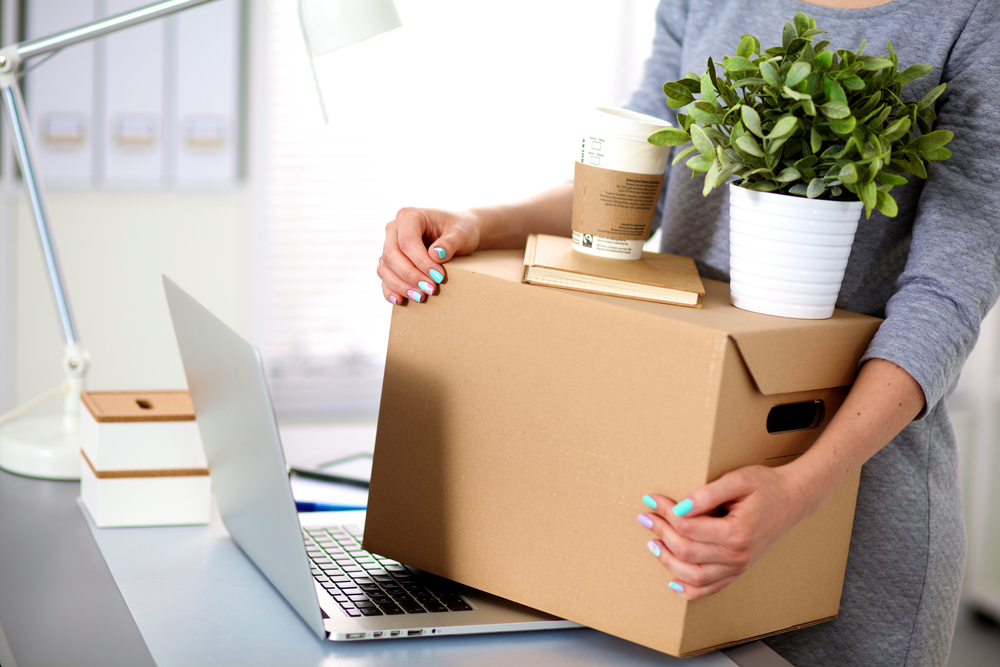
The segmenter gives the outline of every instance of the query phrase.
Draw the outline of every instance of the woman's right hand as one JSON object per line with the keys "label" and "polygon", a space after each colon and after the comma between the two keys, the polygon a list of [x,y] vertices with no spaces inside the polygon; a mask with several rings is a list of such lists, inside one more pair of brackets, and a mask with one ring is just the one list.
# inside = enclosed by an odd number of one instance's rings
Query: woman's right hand
{"label": "woman's right hand", "polygon": [[419,208],[404,208],[399,210],[395,218],[386,225],[386,238],[376,274],[381,278],[384,298],[395,305],[403,305],[408,298],[421,303],[434,293],[445,277],[443,264],[455,256],[470,254],[480,245],[482,230],[482,216],[474,211],[453,211]]}

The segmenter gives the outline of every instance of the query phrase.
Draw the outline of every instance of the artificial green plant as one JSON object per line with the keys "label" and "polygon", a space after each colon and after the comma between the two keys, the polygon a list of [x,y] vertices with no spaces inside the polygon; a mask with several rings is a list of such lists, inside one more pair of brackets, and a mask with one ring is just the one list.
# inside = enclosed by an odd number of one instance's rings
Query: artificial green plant
{"label": "artificial green plant", "polygon": [[689,73],[685,78],[663,84],[669,107],[687,111],[677,115],[679,128],[665,128],[648,137],[651,143],[667,147],[693,142],[673,159],[673,165],[686,158],[693,177],[705,172],[704,195],[735,175],[743,188],[816,198],[861,200],[868,218],[874,208],[889,217],[897,215],[897,204],[889,193],[893,186],[906,183],[905,173],[927,178],[925,161],[944,160],[952,155],[945,145],[954,137],[951,131],[930,129],[935,117],[934,104],[947,85],[936,86],[918,102],[903,102],[900,96],[904,84],[929,74],[933,67],[919,63],[897,72],[898,59],[889,42],[887,57],[863,55],[864,41],[856,53],[845,49],[827,50],[828,41],[813,42],[813,36],[827,32],[816,27],[816,20],[800,12],[784,25],[781,45],[763,50],[755,36],[743,35],[734,56],[724,56],[720,73],[710,57],[705,75]]}

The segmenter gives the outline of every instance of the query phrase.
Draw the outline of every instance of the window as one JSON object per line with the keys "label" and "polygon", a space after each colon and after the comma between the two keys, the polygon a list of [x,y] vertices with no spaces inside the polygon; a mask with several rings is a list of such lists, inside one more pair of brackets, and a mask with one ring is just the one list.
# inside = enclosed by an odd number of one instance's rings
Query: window
{"label": "window", "polygon": [[329,125],[324,124],[299,28],[295,0],[267,2],[266,102],[261,176],[262,240],[256,268],[260,276],[254,333],[267,363],[278,414],[370,417],[377,409],[391,307],[383,300],[375,268],[381,253],[385,225],[403,205],[455,208],[520,199],[572,177],[572,163],[582,115],[595,106],[621,105],[637,82],[653,36],[655,0],[581,0],[539,3],[535,0],[477,3],[458,0],[396,0],[404,27],[332,54],[322,75]]}

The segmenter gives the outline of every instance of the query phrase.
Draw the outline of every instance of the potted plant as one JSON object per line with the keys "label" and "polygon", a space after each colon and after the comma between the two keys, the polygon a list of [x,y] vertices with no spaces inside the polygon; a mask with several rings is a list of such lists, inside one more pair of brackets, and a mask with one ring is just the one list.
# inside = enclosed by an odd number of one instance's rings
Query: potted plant
{"label": "potted plant", "polygon": [[[677,116],[680,127],[665,128],[648,137],[651,143],[665,147],[693,143],[676,154],[672,164],[685,160],[694,177],[704,172],[704,195],[730,179],[731,212],[732,292],[734,305],[771,314],[810,318],[831,316],[862,209],[867,220],[874,209],[892,218],[898,211],[890,189],[906,182],[906,175],[927,178],[926,163],[951,157],[946,145],[954,136],[949,130],[931,130],[930,124],[936,117],[933,105],[946,87],[939,84],[918,102],[904,102],[900,96],[904,85],[929,73],[932,66],[916,64],[899,71],[897,56],[888,42],[888,56],[864,55],[864,41],[856,53],[845,49],[828,50],[829,41],[812,41],[815,36],[827,32],[816,27],[816,20],[800,12],[784,25],[781,45],[763,50],[756,36],[743,35],[734,56],[725,56],[720,67],[710,57],[706,72],[663,84],[669,107],[687,110]],[[795,244],[803,240],[819,254],[810,258]],[[801,224],[791,222],[802,215]]]}

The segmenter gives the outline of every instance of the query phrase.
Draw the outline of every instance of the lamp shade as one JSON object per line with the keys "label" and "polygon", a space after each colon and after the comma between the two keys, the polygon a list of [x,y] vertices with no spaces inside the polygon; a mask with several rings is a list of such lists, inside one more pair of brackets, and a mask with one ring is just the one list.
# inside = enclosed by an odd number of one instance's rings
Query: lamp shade
{"label": "lamp shade", "polygon": [[299,0],[299,11],[302,28],[311,56],[316,57],[369,38],[400,26],[401,21],[392,0]]}

